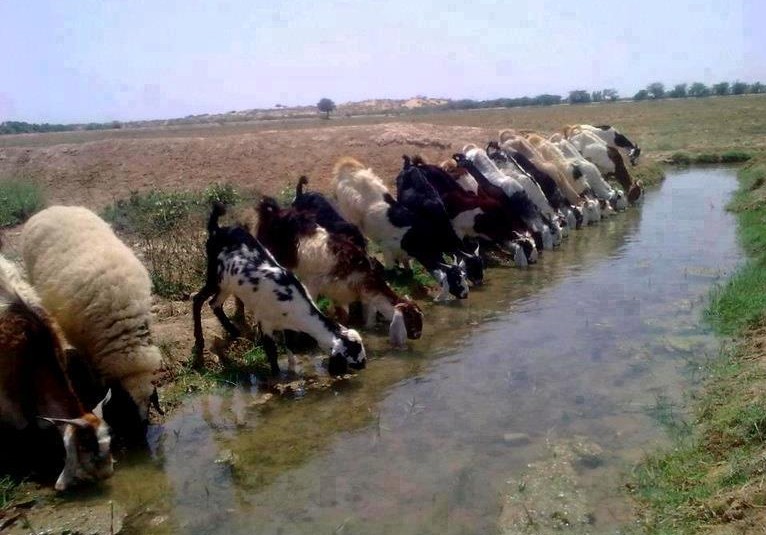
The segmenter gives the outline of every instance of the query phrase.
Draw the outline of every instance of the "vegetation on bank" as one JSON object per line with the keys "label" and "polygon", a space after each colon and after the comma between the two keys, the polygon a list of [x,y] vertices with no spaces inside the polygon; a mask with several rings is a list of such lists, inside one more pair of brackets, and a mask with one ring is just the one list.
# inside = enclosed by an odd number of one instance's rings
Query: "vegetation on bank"
{"label": "vegetation on bank", "polygon": [[729,150],[721,153],[713,152],[704,152],[693,154],[683,151],[679,151],[672,154],[668,160],[668,163],[681,166],[696,164],[720,164],[741,163],[749,161],[754,156],[749,152],[738,150]]}
{"label": "vegetation on bank", "polygon": [[0,181],[0,228],[21,224],[36,212],[43,208],[45,203],[42,187],[28,177],[14,177]]}
{"label": "vegetation on bank", "polygon": [[761,532],[766,512],[766,369],[763,365],[763,348],[766,343],[766,224],[766,157],[748,165],[740,171],[740,187],[729,208],[737,214],[741,242],[750,259],[728,282],[714,290],[706,318],[717,331],[736,340],[733,345],[724,349],[719,357],[707,365],[709,378],[703,390],[695,399],[693,423],[669,422],[674,442],[672,448],[648,457],[635,472],[633,487],[644,507],[644,521],[647,532],[660,534],[699,533],[704,530],[720,532],[731,527],[731,533]]}

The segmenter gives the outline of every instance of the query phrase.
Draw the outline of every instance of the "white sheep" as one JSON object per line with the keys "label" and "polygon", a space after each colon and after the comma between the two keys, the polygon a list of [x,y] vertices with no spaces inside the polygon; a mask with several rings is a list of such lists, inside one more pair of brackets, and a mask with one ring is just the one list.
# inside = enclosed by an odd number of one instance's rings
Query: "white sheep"
{"label": "white sheep", "polygon": [[32,283],[46,308],[62,328],[68,341],[79,351],[105,384],[129,395],[115,397],[131,407],[114,407],[128,411],[111,427],[143,424],[147,421],[150,402],[157,404],[155,381],[161,365],[161,352],[152,343],[150,331],[151,282],[147,271],[132,251],[114,233],[108,224],[88,209],[80,207],[53,206],[33,215],[22,230],[22,255]]}

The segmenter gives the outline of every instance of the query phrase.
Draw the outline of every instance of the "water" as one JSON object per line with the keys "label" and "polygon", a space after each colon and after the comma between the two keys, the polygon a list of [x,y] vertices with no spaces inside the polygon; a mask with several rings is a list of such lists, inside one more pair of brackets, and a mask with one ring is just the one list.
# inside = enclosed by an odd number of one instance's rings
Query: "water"
{"label": "water", "polygon": [[588,513],[589,533],[613,533],[630,520],[631,504],[622,489],[626,472],[645,452],[666,442],[666,434],[659,422],[683,402],[685,392],[701,375],[701,365],[718,351],[718,343],[699,323],[711,286],[729,275],[742,257],[735,238],[735,221],[723,208],[737,182],[729,169],[695,169],[673,173],[661,187],[647,192],[643,205],[571,236],[561,248],[530,269],[494,269],[487,274],[488,284],[463,302],[426,307],[426,334],[409,353],[386,352],[384,331],[365,338],[374,355],[367,369],[339,391],[313,392],[299,400],[280,400],[257,407],[246,389],[192,398],[164,427],[154,459],[124,459],[107,487],[107,495],[132,510],[128,523],[136,533],[284,534],[323,533],[402,534],[495,533],[506,497],[519,493],[519,481],[534,479],[555,448],[574,439],[601,448],[597,461],[576,470],[577,498]]}

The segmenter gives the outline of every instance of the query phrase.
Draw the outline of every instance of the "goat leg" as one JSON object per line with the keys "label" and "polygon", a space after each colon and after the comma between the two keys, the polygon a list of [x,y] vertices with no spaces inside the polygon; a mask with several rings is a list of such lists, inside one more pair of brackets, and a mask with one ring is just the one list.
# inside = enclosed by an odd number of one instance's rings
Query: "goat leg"
{"label": "goat leg", "polygon": [[271,368],[271,373],[273,377],[278,377],[280,373],[280,369],[278,363],[277,347],[273,338],[269,335],[264,334],[262,338],[262,344]]}
{"label": "goat leg", "polygon": [[195,343],[192,356],[193,360],[192,365],[195,368],[201,368],[204,363],[203,355],[204,345],[204,339],[201,322],[201,310],[205,301],[215,293],[215,289],[205,285],[193,298],[193,318]]}

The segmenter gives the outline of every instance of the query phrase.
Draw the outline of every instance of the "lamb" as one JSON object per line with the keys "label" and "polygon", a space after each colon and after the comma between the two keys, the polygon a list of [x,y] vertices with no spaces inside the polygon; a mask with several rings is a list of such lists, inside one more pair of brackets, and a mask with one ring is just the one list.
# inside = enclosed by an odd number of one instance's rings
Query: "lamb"
{"label": "lamb", "polygon": [[378,312],[390,323],[389,334],[392,344],[396,347],[401,347],[403,338],[417,339],[421,337],[423,315],[418,305],[409,299],[399,296],[385,281],[382,265],[370,257],[343,233],[334,233],[318,225],[314,220],[311,213],[295,209],[281,209],[275,200],[267,197],[259,203],[256,238],[271,252],[279,263],[292,271],[298,276],[312,296],[323,295],[333,301],[334,305],[345,313],[352,302],[360,301],[366,312],[366,326],[373,327]]}
{"label": "lamb", "polygon": [[205,285],[193,298],[193,314],[195,345],[195,366],[200,366],[204,342],[201,321],[201,307],[208,298],[215,314],[230,336],[239,336],[239,331],[223,312],[223,303],[231,294],[239,298],[255,317],[259,324],[263,335],[262,342],[270,364],[272,375],[277,376],[281,373],[277,361],[277,350],[273,335],[276,330],[291,330],[305,333],[314,338],[321,347],[331,353],[328,370],[333,376],[345,373],[348,367],[361,370],[366,364],[366,352],[359,333],[331,320],[321,313],[303,286],[293,273],[281,266],[260,242],[241,226],[220,227],[219,220],[226,210],[222,204],[216,203],[213,207],[207,226],[208,238],[206,243],[207,273]]}
{"label": "lamb", "polygon": [[159,410],[155,381],[162,363],[160,351],[152,342],[150,330],[151,320],[151,281],[147,271],[135,255],[114,233],[108,224],[88,209],[81,207],[54,206],[41,211],[28,220],[22,231],[22,255],[32,283],[45,307],[61,327],[67,339],[79,352],[98,377],[115,395],[105,419],[124,436],[143,436],[151,403]]}
{"label": "lamb", "polygon": [[54,455],[46,446],[51,430],[41,422],[53,423],[57,429],[54,449],[63,441],[65,455],[63,468],[55,483],[55,489],[62,492],[77,481],[95,481],[110,477],[113,472],[113,462],[110,450],[110,428],[103,419],[103,408],[110,398],[110,392],[89,412],[84,411],[80,400],[75,393],[66,374],[64,352],[58,331],[33,289],[23,279],[16,266],[0,255],[0,428],[4,441],[4,461],[17,467],[20,460],[29,459],[37,466],[48,464]]}
{"label": "lamb", "polygon": [[450,265],[442,261],[445,251],[433,237],[433,227],[426,218],[418,217],[392,197],[379,177],[352,158],[343,158],[336,163],[333,174],[335,189],[339,210],[345,219],[359,227],[364,234],[376,241],[383,251],[385,266],[392,267],[395,261],[408,262],[409,257],[415,258],[439,283],[441,289],[435,300],[446,299],[449,293],[460,299],[467,298],[469,289],[465,277],[464,266],[455,257]]}

